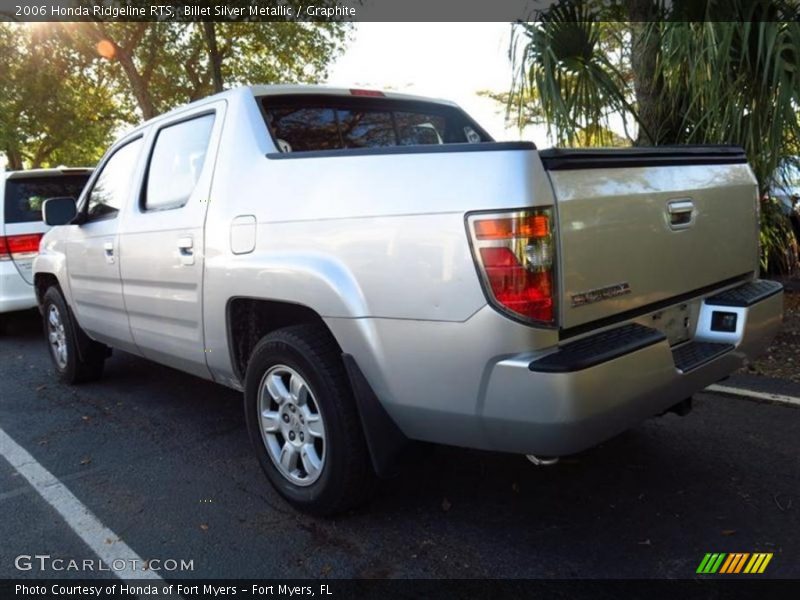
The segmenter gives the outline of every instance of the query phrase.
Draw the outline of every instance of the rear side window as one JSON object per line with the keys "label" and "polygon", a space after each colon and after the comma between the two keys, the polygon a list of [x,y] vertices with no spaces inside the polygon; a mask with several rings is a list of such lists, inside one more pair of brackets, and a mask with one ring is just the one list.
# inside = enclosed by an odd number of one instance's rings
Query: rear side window
{"label": "rear side window", "polygon": [[195,188],[204,166],[214,121],[214,114],[208,114],[165,127],[158,132],[150,161],[145,195],[143,205],[146,210],[162,210],[182,207],[186,204]]}
{"label": "rear side window", "polygon": [[60,176],[51,176],[30,178],[12,179],[6,181],[4,214],[6,223],[15,223],[36,222],[42,220],[42,203],[48,198],[68,196],[77,199],[86,183],[89,177],[89,173]]}
{"label": "rear side window", "polygon": [[267,96],[262,99],[266,121],[276,145],[281,152],[292,152],[449,144],[454,143],[479,143],[491,140],[480,127],[459,109],[434,103],[375,98],[326,97],[308,95],[304,96]]}

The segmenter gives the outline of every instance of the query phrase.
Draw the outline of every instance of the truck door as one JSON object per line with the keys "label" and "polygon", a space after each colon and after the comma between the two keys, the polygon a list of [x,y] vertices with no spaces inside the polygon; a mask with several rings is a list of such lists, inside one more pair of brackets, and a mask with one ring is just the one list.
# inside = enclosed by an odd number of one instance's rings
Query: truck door
{"label": "truck door", "polygon": [[202,318],[202,289],[204,258],[204,224],[209,198],[215,156],[222,125],[225,102],[201,106],[160,123],[153,134],[140,198],[131,207],[126,216],[126,226],[120,240],[121,260],[120,264],[124,297],[134,339],[142,354],[149,359],[207,378],[211,377],[207,368]]}
{"label": "truck door", "polygon": [[66,243],[67,271],[73,309],[81,327],[93,338],[123,350],[138,353],[132,336],[124,303],[120,275],[119,248],[119,233],[122,211],[138,188],[136,184],[144,138],[139,136],[116,148],[101,165],[87,192],[81,209],[85,216],[82,224],[70,226]]}

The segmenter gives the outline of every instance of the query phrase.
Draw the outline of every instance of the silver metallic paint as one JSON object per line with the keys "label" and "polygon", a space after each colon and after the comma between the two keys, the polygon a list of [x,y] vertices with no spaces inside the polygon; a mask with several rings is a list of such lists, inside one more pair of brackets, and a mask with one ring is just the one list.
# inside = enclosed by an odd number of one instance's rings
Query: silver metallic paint
{"label": "silver metallic paint", "polygon": [[[574,309],[561,300],[562,326],[582,323],[757,269],[754,181],[748,166],[639,168],[609,171],[546,173],[535,150],[269,160],[265,154],[276,151],[253,94],[299,92],[305,88],[241,88],[198,102],[141,126],[150,147],[153,127],[224,101],[228,104],[207,199],[196,195],[191,202],[206,201],[205,228],[175,218],[182,235],[191,234],[202,259],[203,281],[183,290],[125,282],[132,304],[143,303],[152,335],[133,317],[136,332],[153,358],[241,390],[241,384],[231,362],[226,315],[228,301],[239,296],[304,304],[321,315],[344,351],[353,356],[391,417],[410,438],[479,448],[550,455],[580,450],[672,405],[726,375],[767,345],[780,323],[780,295],[747,309],[746,322],[736,350],[685,376],[676,372],[667,342],[573,374],[534,374],[527,369],[531,360],[558,349],[559,331],[532,327],[511,320],[487,305],[471,255],[465,225],[465,213],[555,205],[554,187],[559,197],[556,211],[560,296],[630,280],[633,294]],[[65,247],[84,235],[77,226],[55,228],[45,239],[45,250],[35,263],[36,272],[56,274],[71,305],[88,305],[86,289],[76,297],[69,284]],[[135,256],[141,276],[148,256],[162,279],[185,266],[168,262],[155,239],[151,243],[131,245],[119,256],[126,274],[128,253]],[[90,333],[99,339],[124,338],[127,316],[114,290],[94,287],[112,306],[118,324],[95,317]],[[179,354],[174,319],[181,319],[180,305],[192,310],[192,332],[198,331],[197,303],[202,306],[202,339],[196,332],[181,342],[203,350],[204,366]],[[698,211],[694,228],[677,232],[668,229],[666,201],[691,196]],[[232,227],[241,215],[253,215],[256,232],[253,251],[236,255]],[[119,221],[124,228],[135,222],[136,202],[130,202]]]}

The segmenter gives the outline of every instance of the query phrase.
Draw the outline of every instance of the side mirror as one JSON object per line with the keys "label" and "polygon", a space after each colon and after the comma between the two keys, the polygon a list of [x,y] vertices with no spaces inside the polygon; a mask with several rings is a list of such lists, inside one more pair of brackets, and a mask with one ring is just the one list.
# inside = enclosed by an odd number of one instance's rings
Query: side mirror
{"label": "side mirror", "polygon": [[56,197],[45,200],[42,207],[42,213],[44,222],[48,225],[53,226],[64,225],[69,223],[77,216],[77,208],[75,199],[71,197]]}

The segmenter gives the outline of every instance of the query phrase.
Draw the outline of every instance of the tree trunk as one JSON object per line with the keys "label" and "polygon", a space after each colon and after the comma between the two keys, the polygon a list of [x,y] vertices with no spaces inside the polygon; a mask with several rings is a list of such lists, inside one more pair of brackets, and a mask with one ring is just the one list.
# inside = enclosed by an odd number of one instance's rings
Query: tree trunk
{"label": "tree trunk", "polygon": [[8,147],[5,149],[6,163],[6,170],[22,170],[24,167],[21,154],[16,148],[12,147]]}
{"label": "tree trunk", "polygon": [[219,51],[217,41],[215,25],[213,22],[203,22],[202,25],[207,46],[213,86],[214,92],[218,93],[223,91],[223,80],[221,67],[222,65],[222,57]]}
{"label": "tree trunk", "polygon": [[53,151],[57,149],[60,144],[59,140],[54,140],[48,137],[49,143],[43,143],[39,146],[34,154],[29,160],[30,168],[35,169],[41,168],[45,161],[49,158]]}
{"label": "tree trunk", "polygon": [[125,73],[144,120],[152,119],[156,114],[152,98],[148,88],[148,78],[144,77],[137,67],[133,59],[133,53],[141,42],[147,31],[149,23],[139,23],[137,28],[129,39],[122,41],[124,47],[109,35],[109,32],[102,22],[83,24],[96,43],[110,43],[113,47],[113,53],[109,56],[103,56],[109,60],[117,60]]}
{"label": "tree trunk", "polygon": [[144,120],[148,120],[156,116],[156,113],[147,83],[141,75],[136,67],[130,54],[126,49],[121,48],[115,44],[116,48],[116,57],[125,72],[131,86],[132,91],[142,114]]}
{"label": "tree trunk", "polygon": [[660,16],[657,4],[652,0],[626,0],[626,8],[631,28],[631,64],[633,72],[637,111],[639,118],[639,130],[635,145],[640,146],[651,146],[663,142],[664,126],[663,120],[664,114],[660,100],[662,88],[660,79],[656,74],[657,65],[660,49],[660,40],[651,24],[659,20]]}

